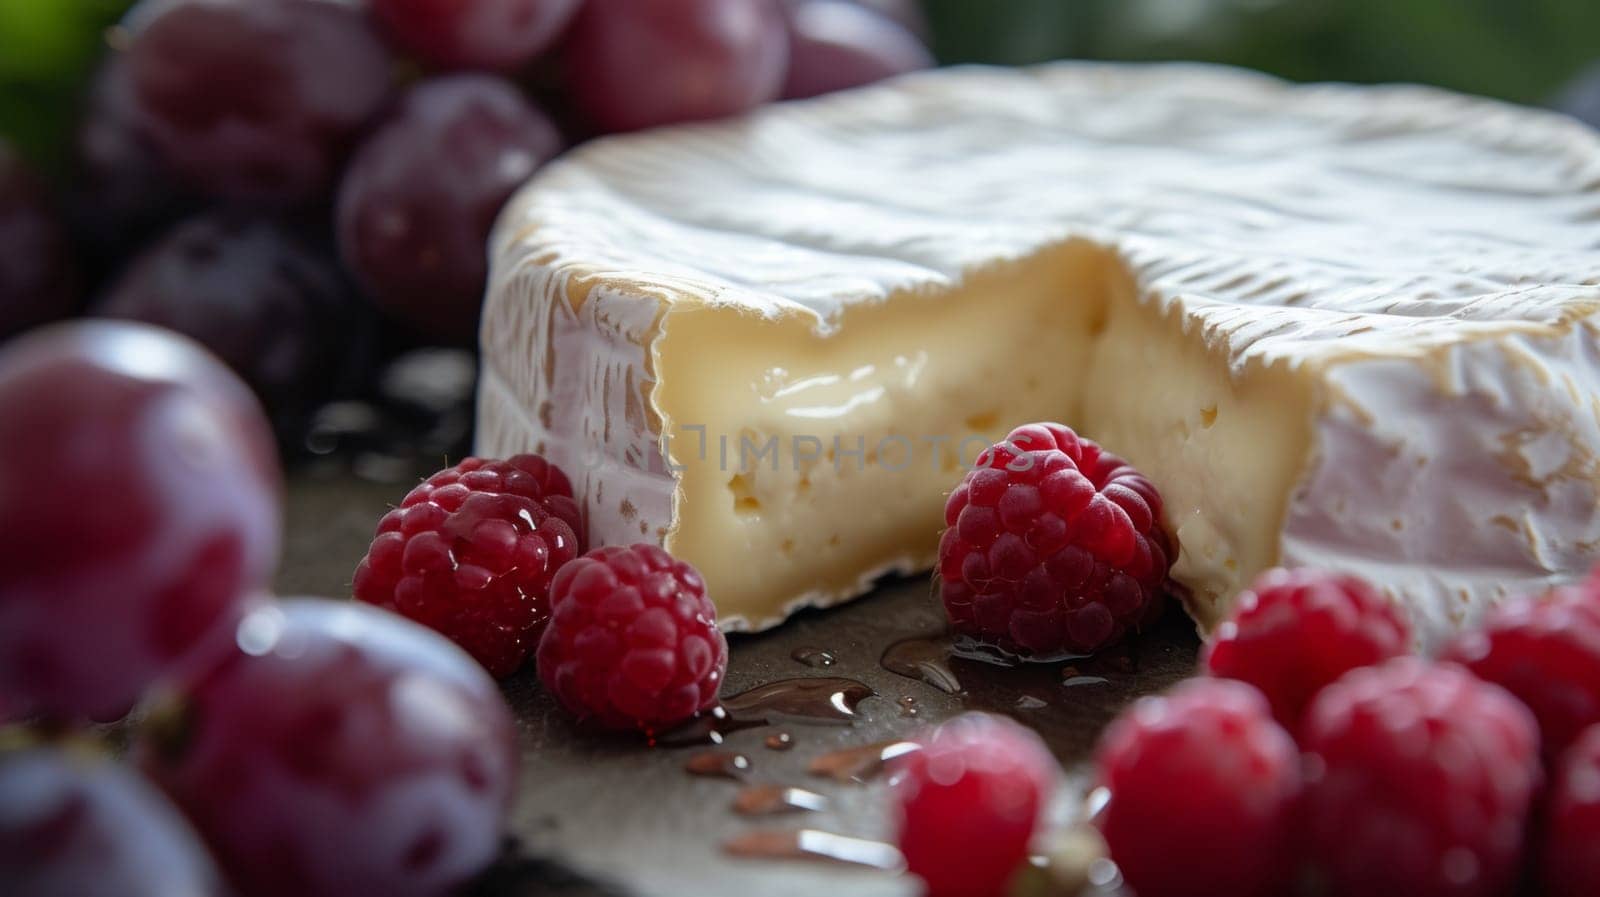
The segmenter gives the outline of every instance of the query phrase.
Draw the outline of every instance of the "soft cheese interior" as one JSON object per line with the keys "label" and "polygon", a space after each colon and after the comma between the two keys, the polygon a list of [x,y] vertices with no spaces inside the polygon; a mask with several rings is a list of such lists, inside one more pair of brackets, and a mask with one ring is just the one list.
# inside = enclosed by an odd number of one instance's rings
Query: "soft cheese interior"
{"label": "soft cheese interior", "polygon": [[[984,272],[944,295],[907,294],[848,309],[829,336],[819,335],[807,314],[767,318],[702,304],[668,311],[656,355],[657,401],[673,460],[683,468],[668,548],[700,567],[721,611],[761,626],[785,615],[771,597],[785,595],[792,604],[824,604],[860,592],[871,578],[891,570],[912,571],[930,566],[941,527],[944,497],[976,454],[1015,424],[1038,418],[1076,417],[1090,346],[1103,321],[1107,259],[1101,251],[1079,242],[1029,260]],[[728,348],[712,356],[703,350],[712,345]]]}
{"label": "soft cheese interior", "polygon": [[1167,523],[1181,548],[1172,575],[1189,590],[1188,610],[1207,631],[1226,610],[1226,601],[1257,573],[1279,562],[1279,539],[1288,500],[1309,462],[1313,390],[1306,372],[1284,366],[1249,365],[1235,371],[1195,328],[1137,301],[1135,283],[1119,268],[1109,279],[1105,328],[1096,340],[1087,365],[1074,425],[1138,467],[1161,489]]}
{"label": "soft cheese interior", "polygon": [[723,615],[759,627],[779,620],[795,605],[827,604],[859,593],[879,574],[930,567],[943,523],[943,499],[981,450],[1014,426],[1036,420],[1064,420],[1128,457],[1162,487],[1180,546],[1178,577],[1193,592],[1202,616],[1246,577],[1274,562],[1285,496],[1304,463],[1308,393],[1294,376],[1231,375],[1225,362],[1135,299],[1132,280],[1118,257],[1085,241],[1072,241],[1024,260],[983,270],[947,292],[899,294],[879,303],[851,307],[825,336],[807,315],[763,317],[705,303],[675,306],[666,313],[656,351],[656,403],[680,479],[667,547],[702,570]]}

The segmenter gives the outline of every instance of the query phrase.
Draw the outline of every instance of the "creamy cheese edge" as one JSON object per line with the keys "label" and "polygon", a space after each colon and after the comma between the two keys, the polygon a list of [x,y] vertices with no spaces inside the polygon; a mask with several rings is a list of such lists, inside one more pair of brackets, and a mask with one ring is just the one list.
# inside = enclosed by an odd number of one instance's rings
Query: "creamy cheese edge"
{"label": "creamy cheese edge", "polygon": [[[1291,200],[1344,217],[1314,250],[1342,261],[1300,268],[1238,260],[1200,216],[1186,244],[1167,237],[1164,203],[1141,198],[1074,224],[1075,212],[999,234],[991,223],[954,220],[922,250],[858,257],[827,249],[774,263],[775,271],[817,262],[775,302],[772,270],[756,285],[693,238],[764,272],[766,243],[738,244],[740,202],[692,208],[695,186],[667,183],[678,167],[704,181],[737,155],[693,167],[678,156],[715,153],[740,130],[787,141],[816,139],[779,110],[750,123],[603,144],[553,167],[509,209],[496,236],[494,283],[485,315],[479,449],[488,455],[539,449],[574,474],[596,543],[660,540],[703,568],[728,628],[764,628],[799,606],[828,604],[864,591],[879,572],[927,567],[951,471],[913,478],[808,476],[792,471],[748,476],[685,456],[677,424],[724,413],[706,435],[796,436],[793,411],[832,409],[837,430],[888,434],[891,420],[992,436],[1027,418],[1060,417],[1128,457],[1161,487],[1182,548],[1175,576],[1194,592],[1189,611],[1208,629],[1253,572],[1276,561],[1347,569],[1373,579],[1408,607],[1424,644],[1440,639],[1501,596],[1577,576],[1600,543],[1593,446],[1600,445],[1594,271],[1572,260],[1595,245],[1597,155],[1592,135],[1549,117],[1418,89],[1287,88],[1266,78],[1190,68],[1180,90],[1153,74],[1074,66],[1021,75],[980,72],[930,76],[816,105],[813,117],[849,131],[856,113],[950,86],[950,96],[1026,81],[1087,92],[1156,87],[1189,104],[1219,97],[1229,109],[1290,102],[1298,114],[1377,140],[1442,128],[1441,146],[1495,170],[1510,204],[1465,202],[1448,166],[1400,189],[1439,200],[1422,214],[1449,234],[1397,227],[1395,239],[1360,244],[1363,222],[1315,186]],[[1044,352],[1044,377],[1030,377],[1032,355],[924,322],[999,304],[1047,325],[1015,338]],[[1002,409],[951,388],[996,366],[1052,386]],[[1219,213],[1227,235],[1270,243],[1282,236],[1250,218],[1261,192],[1235,182]],[[655,203],[614,196],[615,178],[642,167],[629,195],[682,191],[682,220],[652,220]],[[875,311],[902,333],[901,345],[878,352],[851,322]],[[1506,247],[1490,242],[1483,220],[1455,221],[1488,210],[1523,219]],[[1394,173],[1355,153],[1345,188]],[[1415,216],[1417,196],[1396,197],[1393,217]],[[773,231],[796,240],[792,213]],[[1531,215],[1521,196],[1548,195]],[[1083,383],[1050,382],[1073,370]]]}

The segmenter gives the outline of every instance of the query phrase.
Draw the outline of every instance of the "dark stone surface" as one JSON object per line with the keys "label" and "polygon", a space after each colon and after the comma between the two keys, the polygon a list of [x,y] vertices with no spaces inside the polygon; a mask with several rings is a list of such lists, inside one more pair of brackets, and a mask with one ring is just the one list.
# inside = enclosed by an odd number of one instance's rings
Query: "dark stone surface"
{"label": "dark stone surface", "polygon": [[[731,733],[722,747],[749,757],[748,782],[801,785],[828,796],[825,811],[752,820],[730,810],[739,782],[688,775],[682,766],[701,747],[649,747],[638,741],[580,734],[541,691],[530,669],[505,683],[506,693],[518,716],[524,753],[522,793],[512,819],[514,841],[505,860],[471,892],[479,897],[596,897],[600,895],[731,897],[829,894],[835,897],[911,895],[912,883],[891,873],[822,863],[728,858],[719,849],[724,838],[759,828],[804,827],[869,838],[889,836],[883,783],[841,784],[806,774],[808,762],[828,750],[895,738],[969,708],[1009,714],[1041,732],[1077,782],[1098,732],[1118,710],[1139,695],[1160,690],[1193,670],[1197,643],[1189,623],[1175,610],[1162,626],[1119,650],[1066,671],[1061,664],[1008,669],[958,659],[949,666],[963,688],[957,695],[888,671],[879,663],[884,650],[901,639],[938,632],[942,618],[924,577],[888,582],[865,599],[826,612],[805,612],[770,633],[734,638],[725,695],[790,677],[833,676],[857,679],[877,693],[860,704],[854,725],[809,725],[798,720]],[[347,595],[350,578],[381,513],[409,488],[350,479],[299,479],[290,483],[288,538],[279,587],[283,594]],[[791,656],[803,648],[822,648],[836,659],[828,668],[809,667]],[[778,728],[793,734],[793,750],[769,751],[762,742]],[[916,715],[907,715],[901,699],[913,697]]]}

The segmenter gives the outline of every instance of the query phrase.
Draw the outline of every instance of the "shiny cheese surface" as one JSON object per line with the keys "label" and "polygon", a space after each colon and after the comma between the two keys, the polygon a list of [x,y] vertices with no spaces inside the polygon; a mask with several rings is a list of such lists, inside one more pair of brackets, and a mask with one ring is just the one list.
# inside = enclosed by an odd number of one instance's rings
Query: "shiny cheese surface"
{"label": "shiny cheese surface", "polygon": [[1577,577],[1600,552],[1600,140],[1580,125],[1552,115],[1415,87],[1291,86],[1260,75],[1215,67],[1061,64],[1022,70],[968,68],[917,74],[872,88],[766,109],[744,119],[595,141],[548,167],[507,207],[493,239],[494,276],[484,314],[479,450],[490,454],[539,449],[573,474],[595,542],[659,541],[702,568],[727,627],[768,627],[798,607],[829,604],[865,592],[876,575],[928,567],[942,523],[941,504],[978,444],[1032,418],[1062,419],[1132,460],[1162,489],[1181,551],[1175,574],[1202,629],[1214,625],[1244,582],[1275,563],[1328,566],[1365,575],[1407,607],[1425,643],[1454,631],[1502,595]]}

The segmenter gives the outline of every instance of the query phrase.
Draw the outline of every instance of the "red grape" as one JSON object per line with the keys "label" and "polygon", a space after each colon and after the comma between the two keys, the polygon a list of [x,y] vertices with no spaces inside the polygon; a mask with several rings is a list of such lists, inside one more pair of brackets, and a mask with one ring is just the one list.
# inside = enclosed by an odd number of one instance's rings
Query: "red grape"
{"label": "red grape", "polygon": [[124,768],[106,759],[64,751],[33,748],[0,755],[0,880],[8,897],[206,897],[223,894],[215,868],[188,823],[158,791]]}
{"label": "red grape", "polygon": [[4,140],[0,138],[0,340],[34,325],[70,314],[76,303],[75,281],[72,272],[66,231],[46,186]]}
{"label": "red grape", "polygon": [[802,98],[870,83],[885,77],[933,66],[933,57],[916,36],[891,19],[848,0],[804,0],[789,6],[790,60],[782,95],[786,98]]}
{"label": "red grape", "polygon": [[166,712],[156,708],[134,751],[146,769],[188,813],[211,845],[234,885],[247,897],[384,895],[388,897],[431,897],[448,893],[490,863],[499,847],[502,824],[513,794],[517,754],[511,713],[495,684],[477,663],[441,635],[386,611],[352,602],[301,599],[260,607],[238,623],[235,650],[185,679]]}
{"label": "red grape", "polygon": [[340,191],[337,216],[341,254],[380,306],[441,339],[466,340],[472,338],[487,276],[486,244],[499,209],[535,169],[561,149],[555,126],[508,82],[488,75],[454,75],[422,83],[407,94],[393,116],[362,146],[352,161]]}
{"label": "red grape", "polygon": [[224,620],[238,613],[247,592],[265,583],[276,562],[280,535],[279,474],[270,432],[249,390],[225,367],[188,340],[155,327],[86,321],[39,330],[10,344],[0,355],[0,686],[17,713],[110,720],[123,715],[147,685],[174,666]]}
{"label": "red grape", "polygon": [[293,424],[309,407],[336,387],[346,359],[363,341],[361,311],[332,259],[316,252],[274,221],[233,213],[214,213],[186,221],[139,256],[90,310],[99,315],[137,320],[170,328],[197,340],[241,375],[256,391],[282,429]]}
{"label": "red grape", "polygon": [[156,0],[159,5],[130,13],[132,36],[128,57],[138,118],[172,168],[207,192],[224,198],[293,203],[315,199],[330,183],[344,152],[385,101],[390,85],[390,58],[358,9],[324,0]]}
{"label": "red grape", "polygon": [[573,24],[563,53],[570,87],[581,112],[602,128],[619,131],[736,114],[778,97],[788,58],[783,12],[775,0],[588,0]]}
{"label": "red grape", "polygon": [[523,66],[546,48],[576,13],[580,0],[371,0],[373,12],[394,44],[429,64],[448,69],[481,69],[506,72]]}

